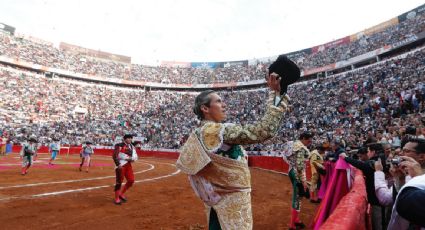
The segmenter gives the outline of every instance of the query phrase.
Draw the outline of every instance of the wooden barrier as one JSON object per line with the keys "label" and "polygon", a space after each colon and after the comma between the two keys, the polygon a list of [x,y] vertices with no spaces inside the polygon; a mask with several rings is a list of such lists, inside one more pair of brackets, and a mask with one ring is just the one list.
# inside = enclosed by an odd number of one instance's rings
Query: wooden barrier
{"label": "wooden barrier", "polygon": [[[153,157],[160,158],[173,159],[177,159],[179,155],[177,151],[155,150],[141,150],[137,149],[137,152],[139,156],[144,157]],[[73,146],[71,147],[62,147],[60,150],[59,154],[61,155],[65,155],[70,154],[70,155],[79,154],[82,148],[82,146]],[[94,155],[99,155],[112,156],[113,152],[113,149],[105,148],[96,148],[98,149],[94,149]],[[48,153],[49,151],[48,147],[46,146],[42,146],[38,149],[38,153]],[[21,151],[22,147],[23,146],[15,145],[12,148],[12,152],[16,153]]]}
{"label": "wooden barrier", "polygon": [[[282,157],[262,156],[249,156],[248,162],[250,167],[254,167],[264,169],[270,170],[287,174],[289,169],[289,165],[284,161]],[[307,179],[311,179],[311,174],[310,165],[308,161],[307,160],[306,167],[306,175]]]}

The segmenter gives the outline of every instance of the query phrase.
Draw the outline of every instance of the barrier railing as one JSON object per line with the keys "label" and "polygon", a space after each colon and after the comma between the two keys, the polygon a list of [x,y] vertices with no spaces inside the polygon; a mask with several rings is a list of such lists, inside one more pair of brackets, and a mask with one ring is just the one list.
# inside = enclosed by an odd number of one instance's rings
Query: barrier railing
{"label": "barrier railing", "polygon": [[351,230],[366,230],[368,225],[367,222],[367,209],[368,205],[367,198],[365,183],[363,176],[363,173],[359,170],[355,169],[355,176],[354,180],[353,185],[349,193],[343,197],[333,212],[325,222],[319,229],[328,230],[340,229]]}
{"label": "barrier railing", "polygon": [[[176,159],[178,158],[178,152],[174,151],[160,150],[146,150],[142,149],[142,150],[137,149],[137,152],[139,156],[144,157],[155,157],[159,158]],[[69,147],[62,147],[60,150],[59,154],[62,155],[67,155],[80,154],[80,152],[82,148],[81,146],[73,146]],[[94,155],[99,155],[112,156],[113,152],[113,149],[101,148],[95,148],[94,151]],[[42,146],[38,149],[38,153],[48,153],[49,151],[48,147],[46,146]],[[12,148],[12,152],[16,153],[21,151],[22,146],[16,145],[15,144]]]}
{"label": "barrier railing", "polygon": [[[289,165],[284,161],[282,157],[266,156],[249,156],[248,163],[250,167],[252,167],[264,169],[278,172],[282,173],[287,174],[289,169]],[[311,178],[311,174],[310,165],[307,161],[306,168],[306,176],[309,180]]]}

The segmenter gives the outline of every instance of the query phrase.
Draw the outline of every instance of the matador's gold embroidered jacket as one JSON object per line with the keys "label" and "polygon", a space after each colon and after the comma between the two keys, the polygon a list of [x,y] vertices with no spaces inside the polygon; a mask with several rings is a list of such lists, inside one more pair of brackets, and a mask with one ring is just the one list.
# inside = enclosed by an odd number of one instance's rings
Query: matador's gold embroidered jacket
{"label": "matador's gold embroidered jacket", "polygon": [[290,170],[294,169],[296,174],[296,178],[298,181],[303,183],[306,182],[305,163],[305,156],[309,156],[311,154],[310,153],[307,147],[299,140],[298,140],[294,142],[293,147],[293,154],[287,157],[287,159],[289,163]]}
{"label": "matador's gold embroidered jacket", "polygon": [[267,102],[267,108],[265,113],[261,120],[254,124],[244,125],[229,123],[217,123],[210,121],[204,121],[200,128],[191,133],[187,141],[180,150],[180,156],[176,163],[177,167],[186,173],[190,175],[190,182],[195,192],[205,203],[207,210],[207,217],[209,217],[209,213],[212,207],[216,211],[222,229],[252,229],[252,223],[251,200],[250,194],[251,188],[251,180],[246,153],[240,145],[260,143],[274,136],[278,129],[283,115],[287,108],[289,98],[285,96],[277,107],[273,103],[275,96],[275,92],[270,92]]}
{"label": "matador's gold embroidered jacket", "polygon": [[312,175],[317,174],[317,168],[321,168],[324,169],[323,162],[323,158],[317,150],[313,150],[310,155],[309,158],[310,166]]}

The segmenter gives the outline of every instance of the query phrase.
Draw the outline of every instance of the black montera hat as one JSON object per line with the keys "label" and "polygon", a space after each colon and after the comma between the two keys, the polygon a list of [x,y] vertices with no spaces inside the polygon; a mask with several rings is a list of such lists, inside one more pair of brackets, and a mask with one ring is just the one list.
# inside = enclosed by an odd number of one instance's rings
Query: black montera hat
{"label": "black montera hat", "polygon": [[131,134],[126,134],[122,137],[124,138],[122,139],[133,138],[133,135]]}
{"label": "black montera hat", "polygon": [[279,56],[276,61],[272,63],[269,67],[269,73],[273,73],[274,72],[278,74],[281,78],[281,92],[279,93],[283,94],[286,93],[287,89],[288,86],[293,83],[297,81],[300,77],[301,72],[297,65],[294,62],[289,59],[284,55],[279,55]]}

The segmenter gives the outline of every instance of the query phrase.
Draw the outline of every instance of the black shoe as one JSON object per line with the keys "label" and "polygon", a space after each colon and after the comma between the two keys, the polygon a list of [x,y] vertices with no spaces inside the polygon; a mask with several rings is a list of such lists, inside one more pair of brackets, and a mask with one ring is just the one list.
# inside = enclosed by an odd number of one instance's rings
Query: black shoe
{"label": "black shoe", "polygon": [[120,200],[124,203],[128,202],[127,201],[127,198],[125,198],[121,196],[119,196]]}
{"label": "black shoe", "polygon": [[299,223],[295,223],[296,228],[299,229],[304,229],[306,227],[304,223],[300,222]]}

